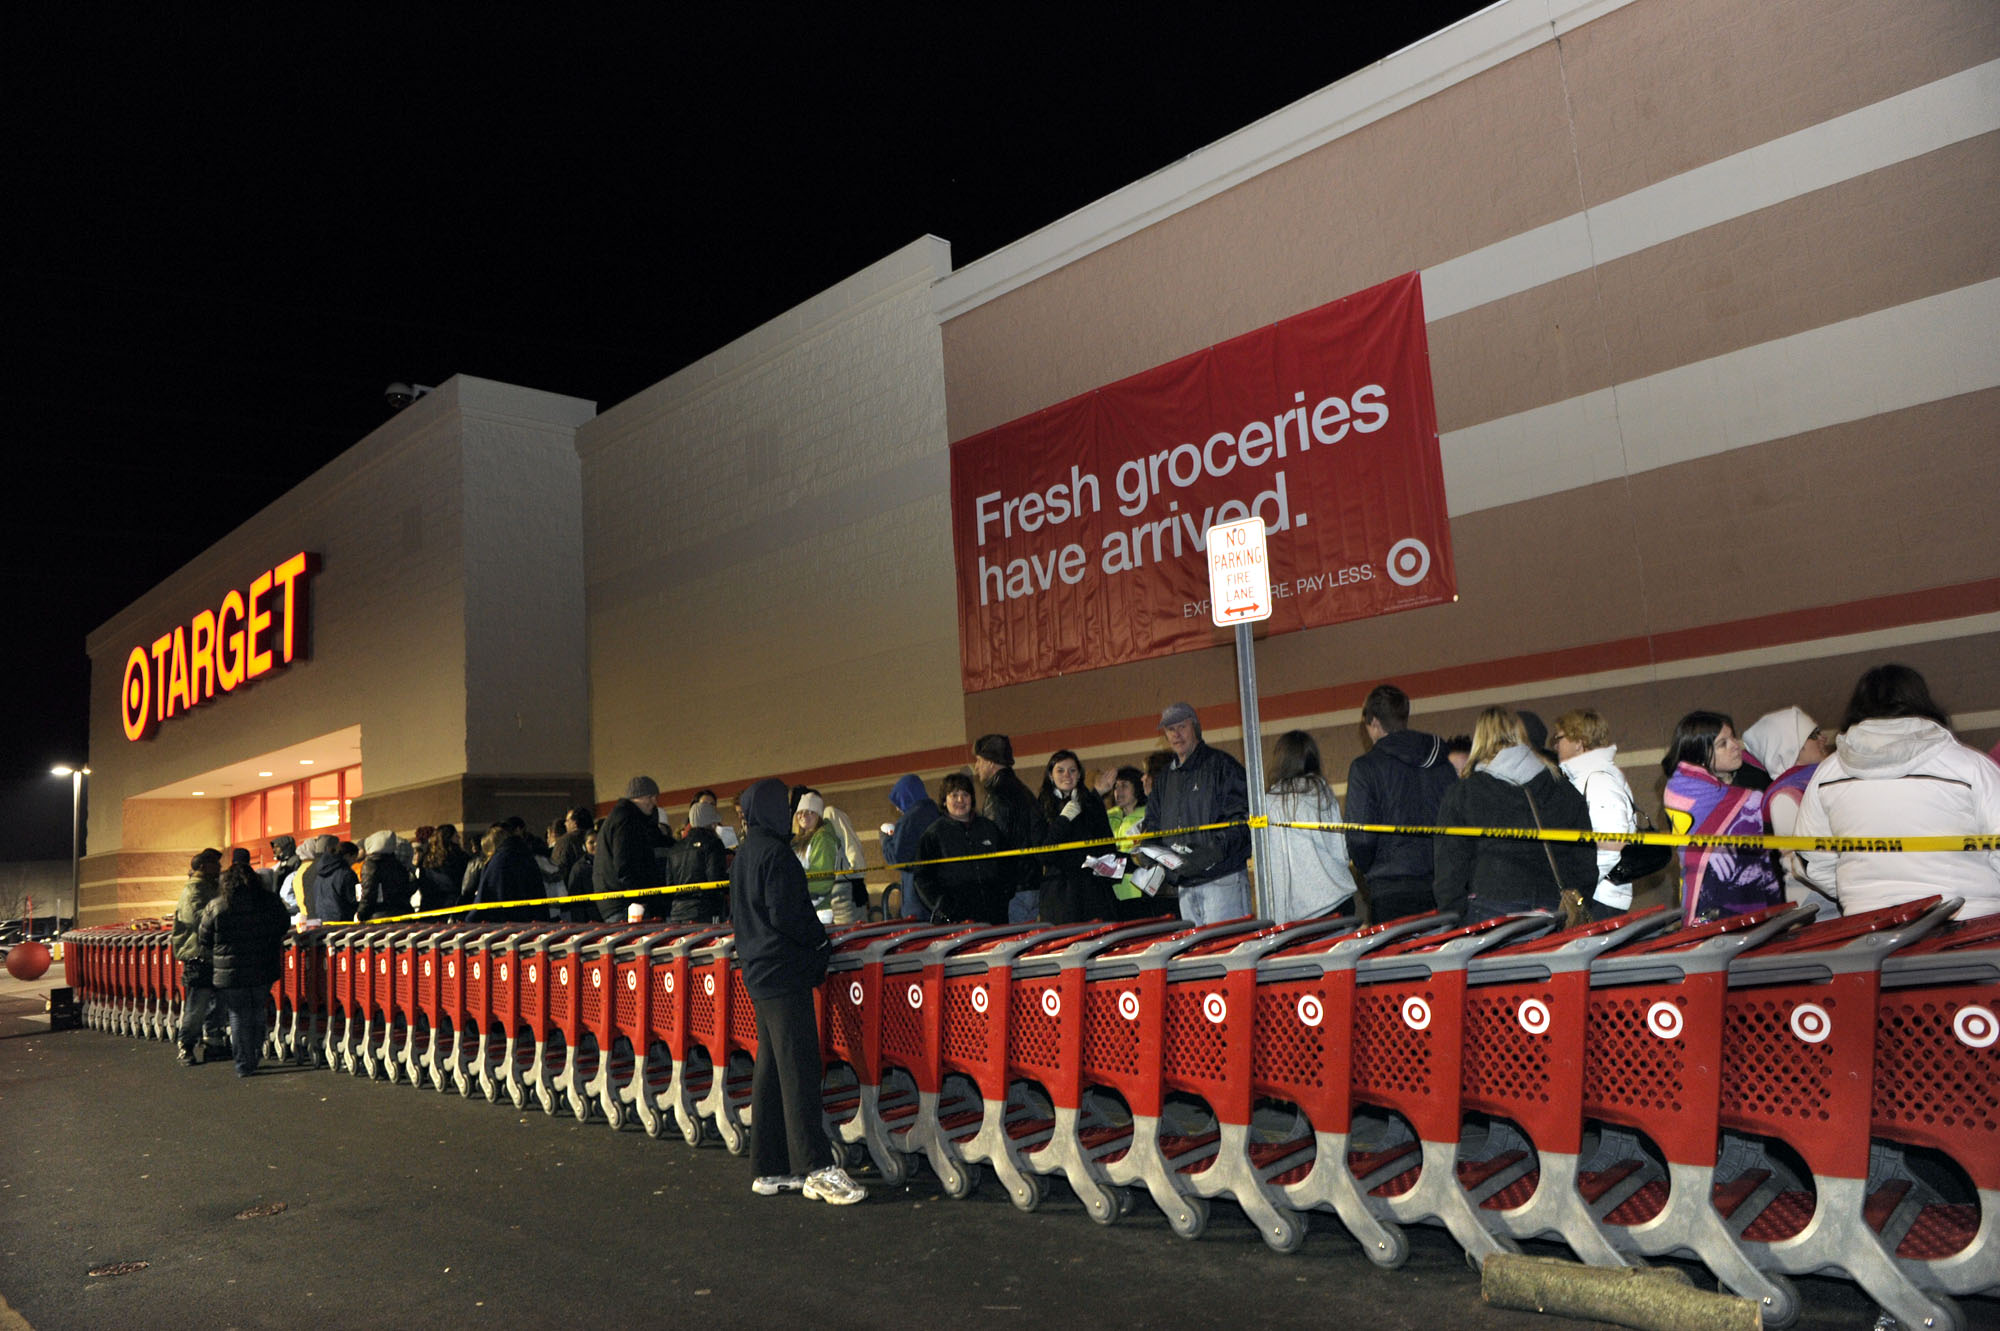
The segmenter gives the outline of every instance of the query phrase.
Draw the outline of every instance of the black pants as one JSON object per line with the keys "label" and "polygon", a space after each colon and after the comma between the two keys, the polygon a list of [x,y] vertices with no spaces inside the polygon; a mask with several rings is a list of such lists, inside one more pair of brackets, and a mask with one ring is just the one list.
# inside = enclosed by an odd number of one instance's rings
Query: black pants
{"label": "black pants", "polygon": [[1432,889],[1432,879],[1428,877],[1370,877],[1368,881],[1371,911],[1371,923],[1380,923],[1399,918],[1430,912],[1437,908]]}
{"label": "black pants", "polygon": [[764,998],[753,998],[758,1044],[752,1087],[752,1156],[756,1176],[807,1175],[831,1164],[834,1160],[824,1126],[821,1087],[823,1074],[813,990],[799,989]]}

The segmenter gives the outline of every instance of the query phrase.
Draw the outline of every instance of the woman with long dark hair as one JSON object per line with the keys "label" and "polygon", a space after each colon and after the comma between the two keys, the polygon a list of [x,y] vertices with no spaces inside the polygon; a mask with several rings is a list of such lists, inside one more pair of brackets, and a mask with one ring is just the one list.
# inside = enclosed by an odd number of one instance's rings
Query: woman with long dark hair
{"label": "woman with long dark hair", "polygon": [[[1113,919],[1117,910],[1109,879],[1096,874],[1082,861],[1106,853],[1108,846],[1060,850],[1041,857],[1039,917],[1043,923],[1062,924]],[[1059,845],[1080,841],[1108,841],[1113,833],[1101,798],[1083,784],[1083,769],[1076,753],[1066,749],[1054,752],[1045,767],[1039,802],[1046,829],[1042,845]]]}
{"label": "woman with long dark hair", "polygon": [[[1801,801],[1795,832],[1802,836],[1860,837],[1991,834],[2000,831],[2000,766],[1954,739],[1945,712],[1933,700],[1923,676],[1909,667],[1892,664],[1874,668],[1860,677],[1849,703],[1835,752],[1818,765]],[[1844,914],[1852,914],[1934,895],[1963,898],[1959,919],[2000,913],[2000,850],[1940,852],[1801,852],[1802,872],[1815,886],[1833,891]]]}
{"label": "woman with long dark hair", "polygon": [[1278,924],[1328,914],[1353,897],[1357,889],[1349,863],[1344,833],[1285,826],[1292,823],[1327,823],[1341,821],[1341,806],[1324,776],[1317,742],[1305,731],[1291,730],[1278,736],[1266,806],[1271,825],[1265,840],[1267,863],[1258,865],[1257,880],[1260,914]]}
{"label": "woman with long dark hair", "polygon": [[[1743,762],[1744,746],[1729,715],[1706,710],[1692,712],[1680,719],[1661,766],[1668,779],[1664,802],[1671,829],[1684,835],[1763,835],[1762,792],[1732,784]],[[1784,902],[1783,886],[1772,855],[1764,850],[1691,846],[1681,849],[1683,917],[1688,924],[1757,910]]]}

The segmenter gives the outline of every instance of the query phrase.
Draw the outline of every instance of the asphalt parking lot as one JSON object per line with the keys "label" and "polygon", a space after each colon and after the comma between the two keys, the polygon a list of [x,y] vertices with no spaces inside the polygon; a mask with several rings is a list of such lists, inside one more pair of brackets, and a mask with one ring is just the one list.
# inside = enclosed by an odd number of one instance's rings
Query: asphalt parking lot
{"label": "asphalt parking lot", "polygon": [[[743,1325],[1037,1327],[1056,1317],[1072,1327],[1352,1326],[1507,1331],[1589,1325],[1482,1306],[1476,1277],[1442,1230],[1413,1229],[1410,1261],[1396,1272],[1372,1268],[1333,1218],[1315,1216],[1304,1249],[1289,1257],[1270,1252],[1234,1207],[1218,1203],[1204,1238],[1180,1241],[1148,1206],[1111,1228],[1094,1225],[1060,1183],[1037,1213],[1018,1213],[992,1181],[966,1202],[945,1199],[927,1173],[844,1211],[791,1197],[752,1197],[747,1162],[712,1144],[696,1150],[674,1140],[327,1072],[281,1067],[240,1082],[227,1063],[179,1069],[170,1046],[84,1031],[0,1037],[0,1296],[35,1331],[112,1327],[292,1327]],[[1848,1284],[1808,1279],[1805,1331],[1869,1326],[1872,1307]],[[121,1276],[90,1272],[134,1261],[148,1264]]]}

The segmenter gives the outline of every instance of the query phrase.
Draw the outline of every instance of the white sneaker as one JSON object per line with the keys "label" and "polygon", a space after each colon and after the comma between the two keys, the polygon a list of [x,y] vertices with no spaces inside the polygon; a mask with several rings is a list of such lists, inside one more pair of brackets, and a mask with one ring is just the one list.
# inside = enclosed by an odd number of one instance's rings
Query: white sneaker
{"label": "white sneaker", "polygon": [[830,1165],[807,1176],[802,1186],[805,1198],[824,1201],[834,1205],[847,1205],[859,1202],[867,1197],[867,1189],[855,1182],[839,1165]]}
{"label": "white sneaker", "polygon": [[752,1189],[755,1194],[762,1196],[771,1196],[790,1191],[799,1191],[804,1185],[806,1181],[802,1176],[791,1175],[787,1176],[760,1176],[753,1181]]}

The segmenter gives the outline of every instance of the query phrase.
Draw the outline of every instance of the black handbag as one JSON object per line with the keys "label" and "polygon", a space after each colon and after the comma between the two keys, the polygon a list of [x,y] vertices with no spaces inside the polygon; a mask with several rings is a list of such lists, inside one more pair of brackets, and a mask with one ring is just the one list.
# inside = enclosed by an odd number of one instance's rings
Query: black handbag
{"label": "black handbag", "polygon": [[[1619,859],[1606,876],[1608,882],[1619,885],[1629,885],[1665,869],[1672,860],[1673,846],[1648,843],[1626,843]],[[1638,832],[1650,833],[1655,830],[1651,818],[1632,804]]]}

